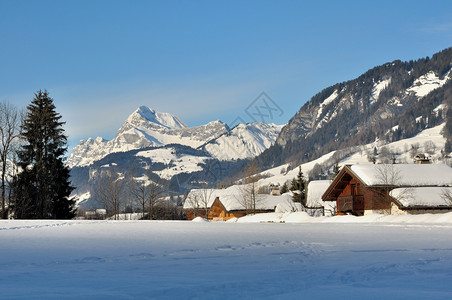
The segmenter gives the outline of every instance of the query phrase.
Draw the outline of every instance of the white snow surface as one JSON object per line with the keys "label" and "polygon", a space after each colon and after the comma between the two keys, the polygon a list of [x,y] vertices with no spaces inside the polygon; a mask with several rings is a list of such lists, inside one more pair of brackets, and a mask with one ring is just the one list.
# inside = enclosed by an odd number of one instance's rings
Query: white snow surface
{"label": "white snow surface", "polygon": [[180,155],[176,155],[176,149],[169,147],[171,148],[157,148],[157,149],[141,151],[135,155],[150,158],[154,162],[162,163],[168,166],[168,167],[160,171],[154,171],[159,177],[166,179],[170,179],[174,176],[183,173],[189,173],[193,172],[202,171],[202,167],[198,165],[211,159],[210,157],[202,156]]}
{"label": "white snow surface", "polygon": [[145,106],[140,106],[132,115],[131,114],[125,122],[138,127],[142,123],[143,119],[156,125],[162,126],[171,129],[179,129],[188,127],[178,118],[168,113],[164,113],[156,111]]}
{"label": "white snow surface", "polygon": [[[2,244],[0,251],[0,285],[3,299],[308,299],[449,299],[452,292],[451,278],[452,258],[452,214],[412,216],[391,216],[371,215],[363,217],[344,216],[327,218],[311,218],[303,213],[273,214],[274,223],[251,223],[144,221],[58,221],[52,220],[0,221],[0,237]],[[275,221],[284,214],[285,225]]]}
{"label": "white snow surface", "polygon": [[338,92],[336,89],[332,94],[325,99],[319,106],[319,110],[318,110],[316,119],[318,119],[322,113],[323,109],[323,107],[329,104],[335,100],[338,96]]}
{"label": "white snow surface", "polygon": [[91,194],[88,190],[88,192],[86,192],[82,194],[77,196],[77,200],[76,205],[78,206],[82,203],[91,198]]}
{"label": "white snow surface", "polygon": [[380,81],[374,84],[373,91],[372,89],[370,100],[370,104],[372,104],[377,101],[381,92],[382,91],[389,86],[390,82],[391,82],[391,78],[387,78],[387,79]]}
{"label": "white snow surface", "polygon": [[447,105],[443,103],[443,104],[438,105],[435,109],[432,110],[437,113],[438,113],[440,109],[441,110],[445,110],[447,107]]}
{"label": "white snow surface", "polygon": [[444,164],[393,164],[389,165],[379,164],[358,164],[351,166],[351,170],[367,185],[372,186],[385,185],[414,186],[448,186],[452,185],[452,168]]}
{"label": "white snow surface", "polygon": [[414,93],[418,98],[422,98],[434,90],[444,85],[450,78],[450,71],[445,75],[443,79],[440,79],[432,70],[426,74],[416,79],[411,87],[407,89],[407,93]]}
{"label": "white snow surface", "polygon": [[391,191],[390,195],[395,198],[405,207],[439,207],[444,206],[448,207],[452,206],[452,202],[448,200],[445,196],[445,194],[452,195],[452,188],[448,187],[417,187],[415,188],[398,188]]}

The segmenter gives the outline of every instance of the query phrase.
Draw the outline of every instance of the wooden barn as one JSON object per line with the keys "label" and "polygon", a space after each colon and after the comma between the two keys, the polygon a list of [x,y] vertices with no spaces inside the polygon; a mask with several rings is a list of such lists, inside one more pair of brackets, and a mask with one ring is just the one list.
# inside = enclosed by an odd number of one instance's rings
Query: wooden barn
{"label": "wooden barn", "polygon": [[[187,213],[187,219],[190,220],[198,216],[211,220],[218,221],[225,221],[235,217],[237,218],[242,217],[252,212],[250,209],[245,207],[243,199],[243,191],[237,186],[233,186],[226,189],[197,189],[193,190],[188,194],[184,203],[184,208]],[[281,210],[288,210],[292,207],[296,206],[293,202],[289,193],[277,196],[265,194],[256,195],[257,199],[256,204],[256,209],[254,213],[274,212],[278,208]]]}
{"label": "wooden barn", "polygon": [[436,213],[452,211],[452,202],[444,195],[451,191],[452,179],[452,168],[442,164],[402,164],[398,165],[376,164],[360,165],[344,166],[331,184],[322,196],[322,201],[332,201],[336,202],[337,214],[351,214],[359,216],[372,213],[395,214],[403,214]]}

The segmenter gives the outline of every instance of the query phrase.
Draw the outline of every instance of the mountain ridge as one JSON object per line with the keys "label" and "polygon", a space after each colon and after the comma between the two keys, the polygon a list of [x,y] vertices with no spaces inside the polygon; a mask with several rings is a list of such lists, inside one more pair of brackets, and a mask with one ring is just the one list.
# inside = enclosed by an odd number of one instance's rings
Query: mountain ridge
{"label": "mountain ridge", "polygon": [[448,48],[429,57],[405,62],[398,60],[375,67],[354,79],[329,86],[304,103],[298,111],[281,131],[274,145],[265,150],[256,160],[261,169],[267,169],[285,163],[293,162],[300,163],[317,158],[331,151],[352,146],[366,144],[377,139],[391,141],[412,137],[423,129],[433,127],[444,121],[445,113],[452,103],[452,48]]}
{"label": "mountain ridge", "polygon": [[[212,154],[216,158],[223,160],[250,159],[261,153],[274,143],[282,127],[278,125],[262,123],[251,123],[230,129],[227,124],[218,120],[194,127],[189,127],[177,117],[167,113],[162,113],[141,105],[124,122],[112,140],[106,140],[100,137],[93,139],[81,140],[77,146],[72,150],[67,162],[69,168],[87,166],[111,153],[122,152],[149,147],[158,147],[173,144],[178,144],[191,147],[195,149],[201,148]],[[214,142],[221,137],[219,144],[234,147],[227,150],[215,149],[207,144]],[[225,140],[224,135],[230,138]],[[238,132],[240,127],[242,131]]]}

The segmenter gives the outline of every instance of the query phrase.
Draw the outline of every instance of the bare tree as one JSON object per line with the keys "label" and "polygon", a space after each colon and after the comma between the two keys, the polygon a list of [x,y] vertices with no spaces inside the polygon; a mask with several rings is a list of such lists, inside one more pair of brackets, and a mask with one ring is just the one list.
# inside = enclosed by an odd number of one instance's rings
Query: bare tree
{"label": "bare tree", "polygon": [[200,197],[201,199],[200,193],[197,191],[191,191],[187,196],[186,201],[190,206],[192,210],[193,214],[193,217],[197,217],[200,215],[201,207],[201,202]]}
{"label": "bare tree", "polygon": [[160,183],[151,181],[148,187],[149,194],[148,199],[148,219],[150,220],[154,219],[155,212],[155,208],[160,205],[163,201],[162,196],[164,192],[164,186]]}
{"label": "bare tree", "polygon": [[389,148],[385,146],[384,146],[380,148],[380,152],[379,156],[380,160],[383,164],[389,164],[392,160],[392,154]]}
{"label": "bare tree", "polygon": [[148,199],[148,187],[146,181],[147,180],[140,180],[133,178],[132,177],[130,184],[128,185],[129,191],[132,197],[136,200],[139,205],[141,209],[142,215],[142,219],[144,219],[146,214],[146,206]]}
{"label": "bare tree", "polygon": [[[391,200],[390,191],[394,189],[395,187],[399,186],[402,178],[400,172],[396,164],[381,164],[381,165],[377,165],[376,170],[377,171],[376,178],[378,181],[378,183],[382,188],[378,190],[380,196],[380,200],[389,205],[389,209],[385,210],[386,214],[390,214],[391,210]],[[401,197],[407,197],[410,189],[406,189],[406,192],[401,194]]]}
{"label": "bare tree", "polygon": [[208,218],[209,208],[213,191],[212,189],[208,188],[208,183],[206,182],[200,191],[199,204],[200,202],[201,207],[205,209],[204,214],[206,219]]}
{"label": "bare tree", "polygon": [[259,203],[262,199],[258,193],[257,181],[261,178],[258,173],[258,168],[255,162],[251,161],[247,166],[245,172],[245,183],[241,187],[241,195],[239,201],[242,206],[248,211],[254,214],[256,213]]}
{"label": "bare tree", "polygon": [[447,188],[443,188],[441,193],[441,197],[448,205],[452,205],[452,190]]}
{"label": "bare tree", "polygon": [[94,193],[97,200],[100,205],[107,210],[107,216],[114,216],[115,220],[118,220],[118,215],[121,211],[121,207],[124,203],[124,181],[120,178],[119,174],[113,172],[113,170],[106,170],[102,171],[100,177],[97,179]]}
{"label": "bare tree", "polygon": [[430,155],[434,155],[436,151],[436,147],[437,148],[434,142],[430,140],[424,143],[424,151]]}
{"label": "bare tree", "polygon": [[12,164],[13,158],[15,151],[14,147],[20,133],[21,115],[17,108],[12,104],[5,102],[0,102],[0,150],[1,172],[1,210],[2,212],[1,219],[7,218],[7,214],[6,207],[10,205],[7,200],[6,192],[9,178],[13,175],[12,172],[14,168]]}
{"label": "bare tree", "polygon": [[152,168],[149,167],[144,177],[139,179],[132,177],[130,184],[128,184],[129,191],[132,196],[138,203],[142,211],[142,218],[144,219],[147,213],[147,219],[152,220],[155,214],[155,209],[161,202],[161,197],[164,191],[163,183],[159,180],[155,181],[152,180],[153,176]]}
{"label": "bare tree", "polygon": [[412,158],[412,159],[419,153],[419,149],[420,147],[419,143],[413,143],[415,144],[411,144],[410,153],[410,158]]}

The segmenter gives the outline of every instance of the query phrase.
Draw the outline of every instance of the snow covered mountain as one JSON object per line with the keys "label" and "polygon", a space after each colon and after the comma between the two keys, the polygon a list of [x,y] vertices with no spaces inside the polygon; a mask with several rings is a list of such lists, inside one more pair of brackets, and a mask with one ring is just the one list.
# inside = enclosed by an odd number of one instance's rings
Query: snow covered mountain
{"label": "snow covered mountain", "polygon": [[127,118],[112,140],[106,140],[100,137],[94,139],[82,140],[73,150],[67,162],[70,168],[88,166],[112,153],[123,152],[150,147],[159,147],[171,144],[176,144],[188,146],[194,149],[199,148],[204,150],[214,158],[225,160],[247,159],[257,156],[274,143],[283,126],[263,123],[241,124],[230,130],[226,124],[220,121],[214,121],[204,125],[189,128],[178,118],[168,113],[161,113],[142,105]]}
{"label": "snow covered mountain", "polygon": [[161,113],[142,105],[127,118],[112,140],[106,140],[99,137],[95,139],[82,140],[72,151],[67,162],[70,168],[76,167],[87,166],[111,153],[121,152],[150,147],[157,147],[172,144],[177,144],[184,145],[196,148],[205,143],[228,131],[227,125],[219,121],[214,121],[202,126],[189,128],[178,118],[168,113]]}
{"label": "snow covered mountain", "polygon": [[414,61],[404,62],[399,60],[376,67],[366,72],[357,78],[349,81],[338,83],[323,90],[306,102],[282,130],[275,144],[258,157],[259,167],[264,169],[292,161],[301,162],[315,159],[333,150],[370,143],[378,139],[390,142],[412,137],[426,128],[432,128],[444,122],[447,110],[452,104],[452,48],[448,48],[432,56]]}
{"label": "snow covered mountain", "polygon": [[169,189],[169,193],[180,194],[204,182],[217,182],[229,175],[233,171],[243,166],[247,159],[252,158],[260,154],[274,143],[281,130],[282,126],[262,123],[240,124],[231,129],[224,123],[220,121],[214,121],[207,124],[195,127],[188,127],[178,118],[168,113],[161,113],[142,105],[127,118],[112,140],[106,140],[100,137],[93,139],[82,140],[73,150],[67,162],[71,169],[72,183],[78,188],[71,194],[79,199],[79,205],[86,207],[95,207],[93,187],[102,174],[108,169],[117,174],[128,174],[128,178],[145,178],[149,180],[165,182]]}
{"label": "snow covered mountain", "polygon": [[279,125],[255,122],[257,123],[244,124],[240,124],[224,134],[202,146],[203,149],[211,154],[218,159],[223,160],[246,159],[254,157],[259,154],[272,145],[278,136],[283,126],[284,125]]}

